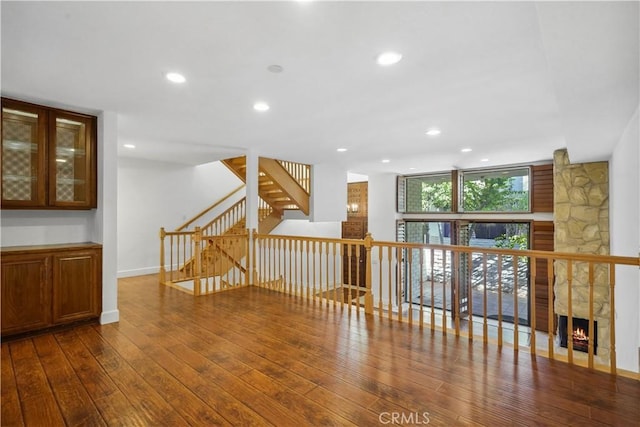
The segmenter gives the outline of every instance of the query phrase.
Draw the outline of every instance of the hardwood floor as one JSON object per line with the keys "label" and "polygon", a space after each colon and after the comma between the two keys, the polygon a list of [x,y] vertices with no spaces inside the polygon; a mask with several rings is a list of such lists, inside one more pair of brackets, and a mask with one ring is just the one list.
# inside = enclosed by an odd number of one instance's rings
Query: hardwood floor
{"label": "hardwood floor", "polygon": [[477,425],[496,426],[519,425],[640,425],[640,381],[611,376],[505,348],[484,345],[399,323],[367,316],[356,311],[312,302],[252,286],[198,298],[158,284],[156,275],[119,280],[120,323],[107,325],[86,325],[63,331],[2,343],[1,376],[1,426],[53,426],[150,425],[154,426],[259,425],[294,426],[345,425],[368,426],[390,424],[392,420],[405,425]]}

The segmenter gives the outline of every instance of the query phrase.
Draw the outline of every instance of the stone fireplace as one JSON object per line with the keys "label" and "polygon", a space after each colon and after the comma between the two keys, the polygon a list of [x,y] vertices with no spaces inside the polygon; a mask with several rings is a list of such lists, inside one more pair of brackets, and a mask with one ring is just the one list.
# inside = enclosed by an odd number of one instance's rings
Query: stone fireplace
{"label": "stone fireplace", "polygon": [[[608,162],[600,162],[577,164],[571,164],[566,150],[559,150],[554,153],[554,242],[556,251],[605,255],[610,254],[609,231],[609,205]],[[594,286],[593,309],[595,329],[591,334],[593,339],[597,338],[597,361],[605,364],[609,361],[610,323],[609,273],[607,265],[596,265],[593,270]],[[589,265],[585,262],[574,262],[572,266],[571,295],[572,319],[589,319]],[[569,287],[567,262],[556,260],[554,291],[555,295],[554,308],[556,315],[567,319]],[[564,333],[565,347],[567,336],[571,337],[573,333],[566,334],[566,319],[563,331],[558,330],[558,353],[567,352],[561,346],[563,339],[560,332]],[[586,353],[579,353],[574,345],[574,357],[587,359]],[[574,320],[574,333],[576,324]]]}

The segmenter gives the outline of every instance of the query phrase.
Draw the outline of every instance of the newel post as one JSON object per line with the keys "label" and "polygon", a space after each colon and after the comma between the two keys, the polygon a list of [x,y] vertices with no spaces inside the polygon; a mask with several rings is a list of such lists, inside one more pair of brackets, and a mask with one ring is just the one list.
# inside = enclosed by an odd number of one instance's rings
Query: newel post
{"label": "newel post", "polygon": [[160,232],[160,268],[159,275],[160,283],[164,284],[166,279],[166,271],[164,261],[165,263],[165,242],[166,232],[164,228],[165,227],[161,227]]}
{"label": "newel post", "polygon": [[257,251],[258,233],[255,227],[252,231],[252,240],[251,244],[252,248],[252,265],[251,263],[252,270],[248,270],[252,273],[252,280],[251,284],[255,286],[259,286],[258,280],[257,263],[258,263],[257,256]]}
{"label": "newel post", "polygon": [[365,281],[366,285],[365,304],[365,314],[373,314],[373,306],[372,283],[372,279],[371,262],[372,260],[371,251],[373,240],[371,233],[367,233],[364,239],[364,245],[366,253],[365,258],[366,272]]}
{"label": "newel post", "polygon": [[201,249],[202,233],[200,227],[196,227],[193,235],[194,253],[194,258],[193,256],[194,264],[194,295],[198,297],[201,293],[201,263],[202,259],[201,254]]}

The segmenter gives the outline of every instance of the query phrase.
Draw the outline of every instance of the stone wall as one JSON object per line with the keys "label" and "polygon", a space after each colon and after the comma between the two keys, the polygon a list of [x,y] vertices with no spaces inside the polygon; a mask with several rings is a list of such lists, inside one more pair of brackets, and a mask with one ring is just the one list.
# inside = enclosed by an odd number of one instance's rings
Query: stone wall
{"label": "stone wall", "polygon": [[[562,252],[608,255],[610,250],[609,233],[609,201],[608,162],[599,162],[579,164],[571,164],[566,150],[559,150],[554,153],[554,237],[555,251]],[[593,312],[598,325],[598,342],[597,357],[605,364],[609,356],[609,318],[610,312],[608,278],[608,267],[597,264],[594,270],[594,297]],[[573,317],[588,319],[589,309],[589,271],[587,263],[572,263],[572,307]],[[555,265],[555,281],[554,285],[555,297],[554,308],[557,315],[568,315],[568,268],[566,262],[557,261]],[[574,351],[574,357],[580,357],[587,354]]]}

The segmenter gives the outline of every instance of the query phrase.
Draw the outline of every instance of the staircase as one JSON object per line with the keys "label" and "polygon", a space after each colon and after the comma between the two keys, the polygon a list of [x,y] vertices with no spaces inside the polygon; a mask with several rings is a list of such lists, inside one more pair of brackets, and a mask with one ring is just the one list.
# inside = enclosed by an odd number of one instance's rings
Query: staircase
{"label": "staircase", "polygon": [[[275,216],[282,216],[285,210],[294,209],[302,211],[305,215],[309,215],[310,195],[310,167],[306,165],[260,157],[258,167],[259,171],[258,192],[261,199],[265,201],[267,205],[271,207]],[[224,160],[222,162],[244,182],[246,182],[246,157],[243,156]]]}
{"label": "staircase", "polygon": [[[241,199],[208,223],[199,227],[192,226],[245,186],[241,186],[179,227],[173,232],[160,231],[164,246],[164,238],[169,235],[172,243],[175,236],[179,244],[170,243],[171,251],[169,260],[173,260],[174,245],[179,266],[176,271],[172,271],[169,280],[160,279],[168,284],[200,278],[217,278],[221,288],[230,287],[229,282],[236,282],[235,277],[228,281],[224,278],[231,274],[246,277],[247,242],[246,237],[246,196]],[[306,165],[264,158],[259,158],[259,180],[258,233],[267,234],[281,222],[285,210],[296,209],[309,214],[309,187],[310,167]],[[225,165],[241,179],[246,182],[246,157],[238,157],[222,161]],[[194,290],[194,295],[204,294]],[[163,271],[162,277],[167,277]],[[194,231],[186,231],[190,228]]]}

